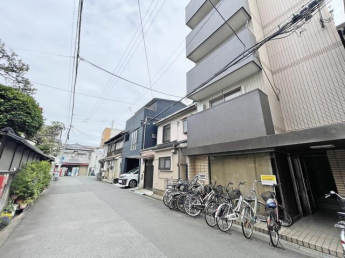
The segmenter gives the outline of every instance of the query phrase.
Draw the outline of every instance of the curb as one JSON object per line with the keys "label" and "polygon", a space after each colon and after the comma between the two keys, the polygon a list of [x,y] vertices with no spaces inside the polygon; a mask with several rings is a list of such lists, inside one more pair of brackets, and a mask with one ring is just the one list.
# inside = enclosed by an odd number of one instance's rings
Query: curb
{"label": "curb", "polygon": [[20,223],[25,217],[26,216],[26,212],[24,212],[22,213],[11,220],[11,222],[6,228],[1,231],[0,232],[0,247],[5,243],[8,238]]}

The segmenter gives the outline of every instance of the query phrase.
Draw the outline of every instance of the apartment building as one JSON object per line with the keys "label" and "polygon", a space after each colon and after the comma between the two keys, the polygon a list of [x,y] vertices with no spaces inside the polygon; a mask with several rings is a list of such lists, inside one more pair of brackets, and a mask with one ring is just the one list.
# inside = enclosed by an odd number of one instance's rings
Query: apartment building
{"label": "apartment building", "polygon": [[[181,152],[189,157],[190,167],[196,168],[196,173],[208,173],[211,182],[217,181],[225,186],[230,180],[236,184],[240,181],[246,181],[248,186],[262,175],[276,175],[278,182],[282,182],[282,187],[277,190],[279,199],[290,211],[296,219],[316,213],[320,209],[338,209],[335,200],[325,200],[324,195],[327,191],[335,190],[345,195],[345,76],[345,51],[328,7],[323,8],[303,26],[285,36],[267,43],[252,55],[219,74],[205,85],[200,86],[224,67],[233,59],[287,22],[292,16],[300,11],[302,6],[311,1],[305,0],[293,0],[289,1],[277,0],[191,0],[186,9],[186,24],[192,30],[186,39],[186,57],[195,63],[195,67],[187,73],[187,93],[191,93],[190,98],[198,103],[198,112],[187,119],[188,127],[188,147]],[[249,187],[241,189],[245,195],[249,195]],[[259,193],[264,190],[264,186],[259,186]]]}

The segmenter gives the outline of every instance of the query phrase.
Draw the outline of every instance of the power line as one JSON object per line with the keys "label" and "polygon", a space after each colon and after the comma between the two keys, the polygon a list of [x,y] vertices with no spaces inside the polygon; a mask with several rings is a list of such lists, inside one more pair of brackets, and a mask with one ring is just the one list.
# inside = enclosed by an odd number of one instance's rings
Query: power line
{"label": "power line", "polygon": [[[113,72],[114,73],[120,73],[120,76],[121,75],[120,71],[124,65],[125,61],[129,55],[137,41],[140,35],[141,34],[137,34],[140,28],[140,24],[136,30],[129,43],[127,46],[125,51],[121,57],[120,60],[117,65]],[[118,81],[118,77],[116,80],[113,76],[110,76],[107,82],[105,87],[102,91],[100,95],[101,96],[105,96],[111,89],[116,83]],[[95,113],[100,106],[102,105],[102,101],[96,101],[92,108],[89,112],[90,115]],[[151,7],[155,0],[152,0],[151,3],[146,12],[143,19],[145,19],[145,18],[149,12]],[[159,1],[160,0],[158,0],[151,13],[145,23],[145,26],[154,11]],[[133,44],[132,43],[135,38],[135,40]],[[123,68],[124,71],[124,69],[127,65]]]}
{"label": "power line", "polygon": [[315,11],[325,0],[312,0],[305,6],[300,10],[300,12],[295,15],[293,15],[291,20],[287,23],[281,27],[274,33],[270,36],[259,42],[255,44],[244,52],[239,55],[235,58],[227,65],[207,80],[201,84],[192,91],[178,101],[174,102],[173,104],[169,106],[158,114],[135,129],[130,132],[135,131],[154,120],[161,115],[174,106],[179,103],[184,99],[187,98],[196,92],[219,75],[233,66],[244,60],[254,53],[267,42],[280,35],[291,32],[291,30],[297,29],[302,26],[312,18]]}
{"label": "power line", "polygon": [[[83,96],[87,96],[88,97],[100,99],[114,102],[126,104],[132,104],[129,102],[127,102],[119,100],[111,99],[107,98],[103,98],[91,95],[85,94],[86,93],[75,92],[75,94]],[[36,82],[31,82],[35,85],[37,85],[54,89],[62,91],[71,93],[71,91],[56,87],[47,85],[45,84],[38,83]],[[140,106],[139,104],[136,105]]]}
{"label": "power line", "polygon": [[148,58],[146,44],[144,32],[142,20],[140,5],[140,0],[138,0],[138,4],[140,20],[141,27],[142,33],[143,42],[144,46],[146,61],[147,68],[149,80],[149,82],[151,90],[151,95],[153,99],[152,85],[150,72]]}
{"label": "power line", "polygon": [[169,96],[179,98],[181,97],[176,95],[166,93],[161,91],[155,90],[154,90],[150,88],[134,82],[118,75],[111,72],[89,61],[82,57],[80,57],[80,60],[85,62],[92,66],[93,66],[103,71],[120,79],[137,86],[140,87],[150,90],[151,90],[158,93]]}
{"label": "power line", "polygon": [[75,97],[76,87],[78,72],[79,65],[80,51],[80,42],[81,28],[83,5],[83,0],[79,0],[78,17],[77,25],[76,42],[76,48],[75,63],[74,76],[74,80],[72,94],[72,103],[71,114],[70,125],[67,133],[65,145],[66,147],[67,142],[68,142],[71,129],[73,125],[73,120],[75,105]]}
{"label": "power line", "polygon": [[26,49],[18,48],[10,48],[10,49],[18,51],[22,51],[36,53],[41,54],[54,56],[66,58],[74,58],[74,57],[69,55],[65,55],[53,53],[39,51]]}

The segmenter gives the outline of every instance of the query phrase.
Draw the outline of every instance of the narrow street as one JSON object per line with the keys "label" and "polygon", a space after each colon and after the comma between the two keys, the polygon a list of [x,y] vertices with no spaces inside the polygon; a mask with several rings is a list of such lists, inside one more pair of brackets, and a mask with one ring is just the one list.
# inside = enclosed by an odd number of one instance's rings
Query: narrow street
{"label": "narrow street", "polygon": [[0,257],[106,257],[247,257],[304,257],[300,253],[296,253],[290,250],[282,250],[269,246],[267,242],[260,240],[245,240],[241,232],[234,230],[229,234],[222,233],[218,230],[208,227],[201,215],[198,219],[193,219],[179,212],[170,211],[159,201],[135,194],[127,189],[121,189],[116,186],[97,181],[93,178],[73,177],[66,177],[54,182],[33,207],[26,212],[25,217],[0,248]]}

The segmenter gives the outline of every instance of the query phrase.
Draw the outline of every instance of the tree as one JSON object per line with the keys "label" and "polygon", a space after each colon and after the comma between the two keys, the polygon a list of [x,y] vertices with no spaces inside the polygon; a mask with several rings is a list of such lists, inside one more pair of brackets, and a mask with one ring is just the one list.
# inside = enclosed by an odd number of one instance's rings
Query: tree
{"label": "tree", "polygon": [[60,150],[61,144],[60,140],[57,139],[63,130],[65,130],[65,125],[60,122],[54,121],[49,125],[44,125],[32,140],[36,142],[36,146],[46,154],[49,155],[57,156],[59,154]]}
{"label": "tree", "polygon": [[19,59],[17,54],[11,50],[7,51],[5,48],[5,44],[0,41],[0,75],[5,79],[6,83],[10,83],[13,87],[20,90],[26,94],[31,95],[35,93],[36,89],[33,88],[31,82],[23,75],[29,71],[29,67],[27,64],[23,63],[21,59]]}
{"label": "tree", "polygon": [[33,97],[27,95],[17,89],[10,87],[5,86],[0,84],[0,129],[6,127],[11,127],[15,133],[19,135],[24,134],[26,138],[32,138],[39,131],[43,124],[43,119],[42,112],[38,104]]}

